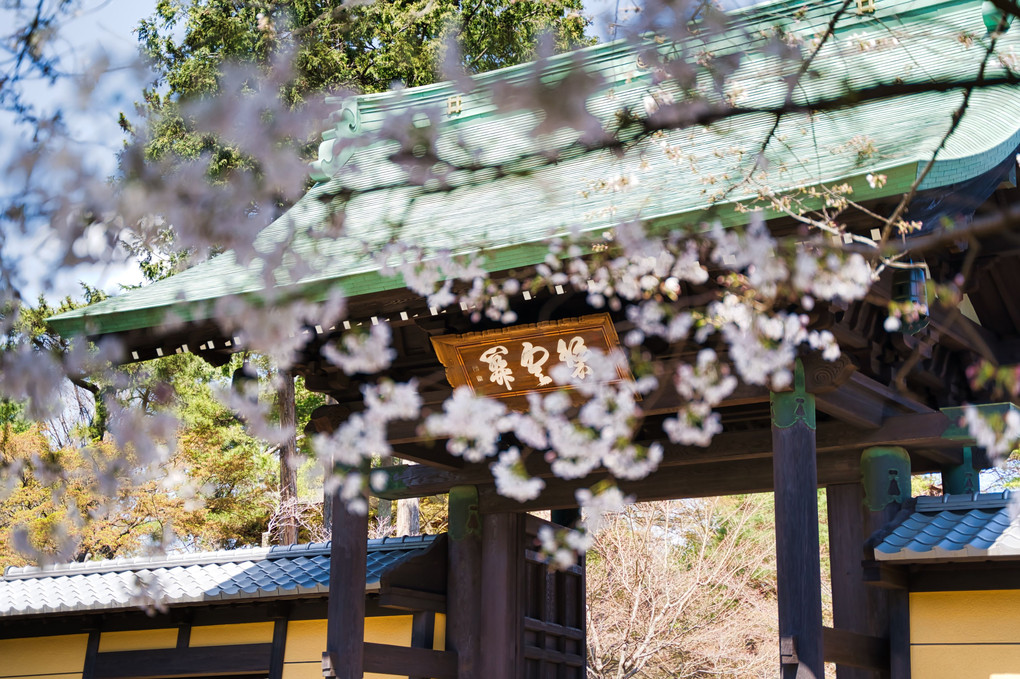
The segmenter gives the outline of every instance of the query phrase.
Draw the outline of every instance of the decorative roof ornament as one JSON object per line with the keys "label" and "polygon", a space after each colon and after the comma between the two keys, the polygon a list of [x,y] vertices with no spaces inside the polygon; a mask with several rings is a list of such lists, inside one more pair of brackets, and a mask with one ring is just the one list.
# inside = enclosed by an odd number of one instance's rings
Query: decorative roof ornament
{"label": "decorative roof ornament", "polygon": [[982,5],[982,15],[983,21],[988,33],[1005,33],[1009,28],[1014,17],[1010,14],[1007,14],[1002,10],[991,0],[985,0]]}
{"label": "decorative roof ornament", "polygon": [[311,178],[316,181],[327,181],[337,174],[342,166],[348,161],[355,151],[355,145],[342,143],[342,140],[353,138],[361,132],[361,118],[357,99],[350,99],[341,102],[341,107],[330,115],[330,121],[334,123],[333,127],[325,131],[322,136],[323,140],[319,145],[318,158],[310,163],[312,169],[310,173]]}

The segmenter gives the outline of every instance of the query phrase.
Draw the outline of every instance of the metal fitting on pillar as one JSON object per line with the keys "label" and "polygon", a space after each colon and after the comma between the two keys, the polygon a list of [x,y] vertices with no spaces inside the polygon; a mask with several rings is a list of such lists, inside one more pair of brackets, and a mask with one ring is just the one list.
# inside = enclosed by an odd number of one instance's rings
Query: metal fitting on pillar
{"label": "metal fitting on pillar", "polygon": [[909,454],[904,448],[897,446],[876,446],[864,450],[861,457],[861,482],[865,492],[865,503],[872,512],[877,512],[892,504],[901,504],[911,497],[911,466]]}

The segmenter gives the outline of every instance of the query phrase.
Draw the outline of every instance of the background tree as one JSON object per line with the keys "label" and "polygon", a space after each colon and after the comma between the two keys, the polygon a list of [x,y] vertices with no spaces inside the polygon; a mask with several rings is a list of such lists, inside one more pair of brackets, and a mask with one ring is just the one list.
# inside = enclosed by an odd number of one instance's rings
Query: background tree
{"label": "background tree", "polygon": [[144,109],[156,121],[147,144],[149,157],[160,157],[169,152],[187,158],[209,153],[212,176],[248,162],[236,148],[222,145],[180,109],[183,102],[213,96],[219,91],[224,65],[254,64],[264,71],[283,69],[279,95],[289,106],[301,103],[309,94],[378,93],[397,85],[411,87],[430,84],[439,79],[444,58],[473,74],[528,61],[534,57],[539,35],[548,34],[559,52],[593,43],[584,33],[588,21],[581,16],[581,0],[474,0],[401,0],[365,3],[307,0],[284,3],[269,1],[239,3],[226,0],[159,1],[155,14],[138,27],[139,40],[156,74],[155,84],[144,92]]}
{"label": "background tree", "polygon": [[774,675],[776,626],[775,555],[771,496],[754,496],[634,504],[608,519],[587,555],[588,645],[589,676],[601,679],[639,677],[770,677]]}

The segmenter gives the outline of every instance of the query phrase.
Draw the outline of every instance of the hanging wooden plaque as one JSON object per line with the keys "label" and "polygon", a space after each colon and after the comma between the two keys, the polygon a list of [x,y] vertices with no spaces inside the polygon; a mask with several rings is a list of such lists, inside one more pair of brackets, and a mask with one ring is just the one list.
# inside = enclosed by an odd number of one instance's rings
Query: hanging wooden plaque
{"label": "hanging wooden plaque", "polygon": [[[432,337],[433,346],[446,371],[447,379],[453,387],[469,385],[477,394],[511,400],[510,407],[519,407],[528,393],[553,391],[560,388],[549,374],[558,364],[566,364],[575,378],[582,380],[589,376],[592,370],[587,361],[592,350],[608,353],[619,347],[619,340],[609,314],[600,314],[583,317],[453,336]],[[620,368],[619,379],[632,379],[628,369]]]}

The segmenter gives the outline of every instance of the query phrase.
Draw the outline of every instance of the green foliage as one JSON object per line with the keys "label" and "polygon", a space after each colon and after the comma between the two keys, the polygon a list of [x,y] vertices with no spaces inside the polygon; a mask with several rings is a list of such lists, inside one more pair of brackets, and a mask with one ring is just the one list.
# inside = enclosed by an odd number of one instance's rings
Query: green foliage
{"label": "green foliage", "polygon": [[208,154],[212,178],[247,164],[237,150],[221,146],[214,137],[195,129],[179,104],[217,94],[227,63],[253,64],[266,73],[287,69],[279,95],[287,105],[297,105],[311,93],[367,93],[385,91],[398,82],[410,87],[435,83],[450,44],[458,44],[460,65],[467,73],[479,73],[533,59],[540,34],[549,34],[557,52],[592,44],[584,34],[587,21],[580,16],[581,0],[477,0],[469,3],[456,0],[393,0],[361,4],[329,0],[297,0],[287,3],[223,0],[160,1],[153,16],[139,23],[138,38],[159,77],[155,88],[145,91],[143,107],[155,122],[146,152],[151,159],[172,153],[189,159]]}
{"label": "green foliage", "polygon": [[12,433],[19,434],[28,431],[31,426],[31,422],[25,417],[25,409],[23,404],[5,398],[0,400],[0,424],[5,438]]}

